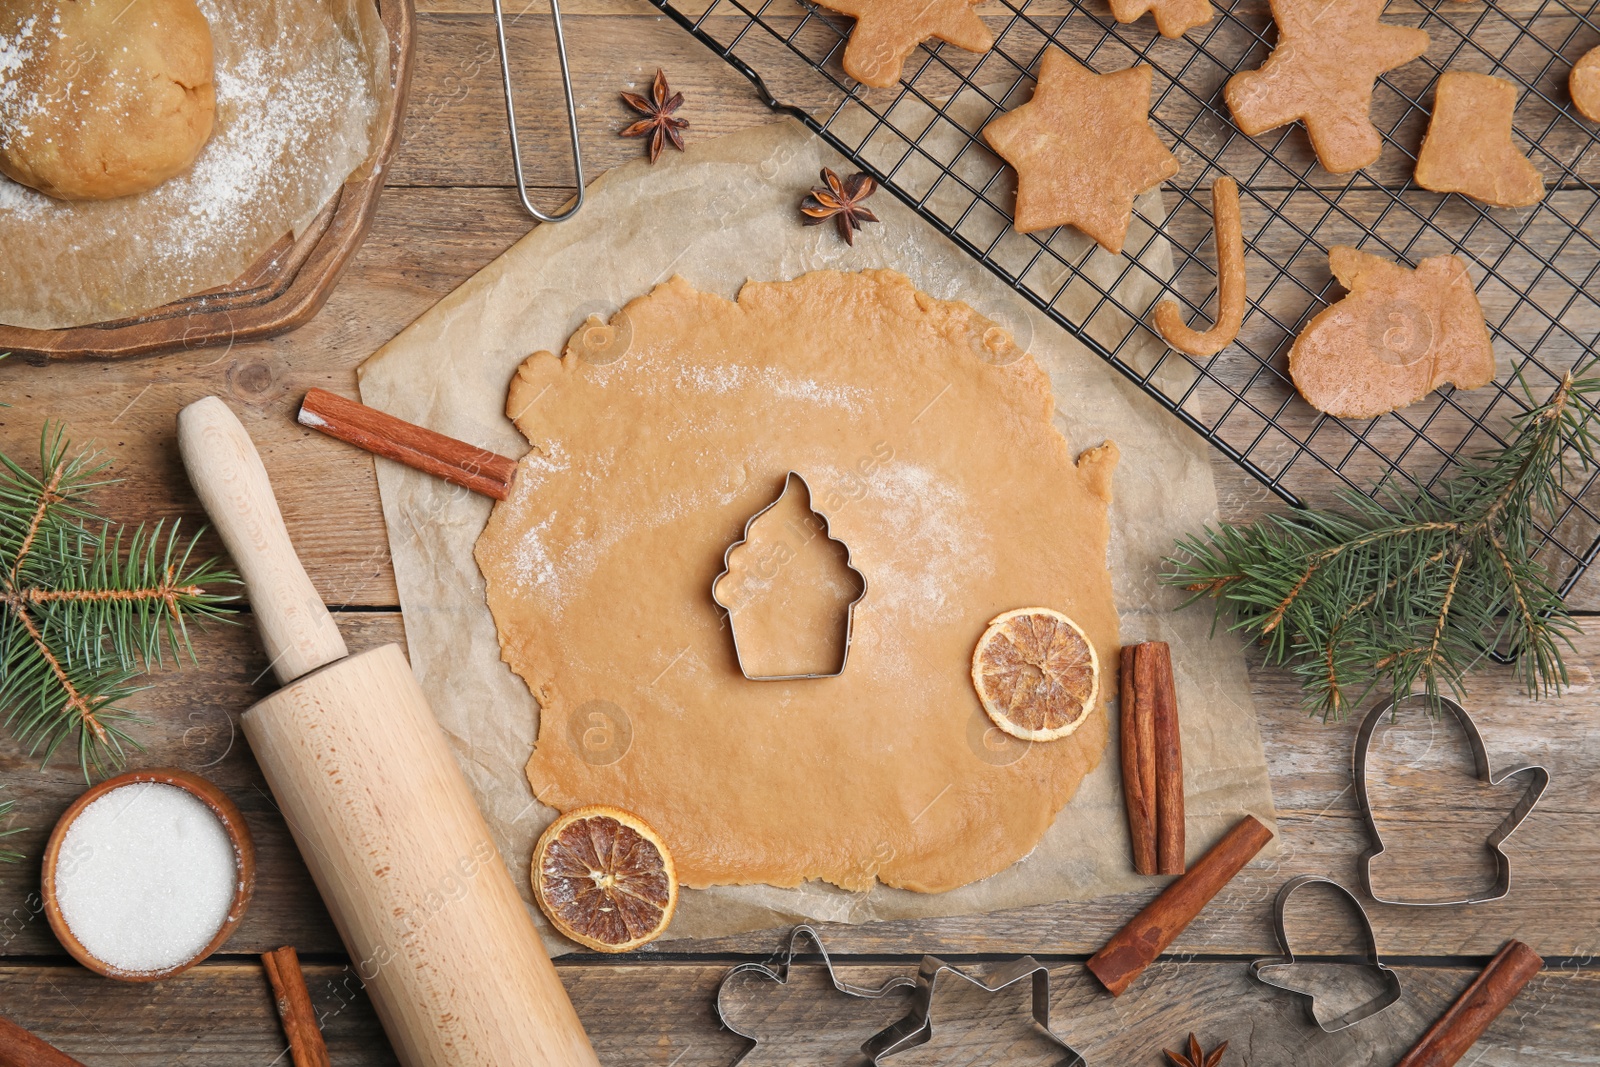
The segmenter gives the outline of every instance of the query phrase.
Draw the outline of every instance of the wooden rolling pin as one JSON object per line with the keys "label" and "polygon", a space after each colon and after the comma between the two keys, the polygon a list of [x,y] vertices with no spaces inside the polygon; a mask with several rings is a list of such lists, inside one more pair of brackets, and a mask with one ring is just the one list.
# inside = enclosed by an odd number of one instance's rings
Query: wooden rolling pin
{"label": "wooden rolling pin", "polygon": [[189,477],[249,588],[251,603],[281,689],[244,713],[243,729],[402,1065],[409,1067],[598,1067],[598,1061],[450,750],[400,649],[393,644],[352,656],[293,551],[263,465],[242,425],[220,400],[208,397],[185,408],[178,417],[179,444]]}

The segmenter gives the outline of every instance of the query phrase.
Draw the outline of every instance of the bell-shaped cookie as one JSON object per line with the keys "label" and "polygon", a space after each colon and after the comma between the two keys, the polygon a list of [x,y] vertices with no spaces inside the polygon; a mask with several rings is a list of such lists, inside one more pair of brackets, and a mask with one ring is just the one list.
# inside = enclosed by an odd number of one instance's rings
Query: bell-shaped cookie
{"label": "bell-shaped cookie", "polygon": [[1417,160],[1415,179],[1421,187],[1437,192],[1455,192],[1496,207],[1526,207],[1540,202],[1545,192],[1543,177],[1531,161],[1512,142],[1512,130],[1517,91],[1512,83],[1492,76],[1469,72],[1447,72],[1438,80],[1434,111]]}
{"label": "bell-shaped cookie", "polygon": [[1476,389],[1491,382],[1495,372],[1493,348],[1481,308],[1463,260],[1453,255],[1425,258],[1415,270],[1348,247],[1336,246],[1329,251],[1331,272],[1350,293],[1315,316],[1294,342],[1289,354],[1289,372],[1304,400],[1323,412],[1345,418],[1372,418],[1411,404],[1447,382],[1461,389]]}

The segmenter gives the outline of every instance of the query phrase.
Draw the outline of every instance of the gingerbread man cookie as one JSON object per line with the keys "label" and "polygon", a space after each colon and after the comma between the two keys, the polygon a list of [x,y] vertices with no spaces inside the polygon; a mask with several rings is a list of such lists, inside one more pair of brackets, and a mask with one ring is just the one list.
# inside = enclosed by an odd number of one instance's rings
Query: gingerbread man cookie
{"label": "gingerbread man cookie", "polygon": [[1018,172],[1014,227],[1020,233],[1072,224],[1112,253],[1120,253],[1131,221],[1134,198],[1178,173],[1178,161],[1151,129],[1148,119],[1152,82],[1151,67],[1140,65],[1102,76],[1057,49],[1049,48],[1042,59],[1032,100],[990,122],[981,133],[990,146]]}
{"label": "gingerbread man cookie", "polygon": [[1461,389],[1475,389],[1490,383],[1495,373],[1494,352],[1481,307],[1462,259],[1449,254],[1422,260],[1415,270],[1349,247],[1334,246],[1329,253],[1331,271],[1350,294],[1317,314],[1294,342],[1289,354],[1289,372],[1303,398],[1317,409],[1342,418],[1369,419],[1411,404],[1447,382]]}
{"label": "gingerbread man cookie", "polygon": [[1225,97],[1236,125],[1252,137],[1297,120],[1303,120],[1320,163],[1328,172],[1345,174],[1376,162],[1381,152],[1381,136],[1369,118],[1375,78],[1422,55],[1430,40],[1424,30],[1386,24],[1379,20],[1387,0],[1271,0],[1270,7],[1280,35],[1276,47],[1260,70],[1237,73],[1226,84]]}
{"label": "gingerbread man cookie", "polygon": [[818,0],[824,7],[856,18],[841,61],[846,74],[869,87],[890,87],[899,80],[905,59],[923,41],[933,37],[972,52],[985,53],[994,45],[994,37],[973,8],[981,0]]}
{"label": "gingerbread man cookie", "polygon": [[1498,207],[1524,207],[1540,202],[1546,189],[1538,168],[1512,143],[1512,128],[1517,92],[1513,83],[1489,75],[1467,72],[1446,72],[1437,83],[1434,111],[1417,160],[1415,179],[1423,188],[1438,192],[1456,192]]}
{"label": "gingerbread man cookie", "polygon": [[1210,22],[1214,14],[1211,0],[1110,0],[1111,13],[1119,23],[1132,23],[1148,12],[1152,12],[1160,35],[1171,38],[1181,37],[1188,29]]}
{"label": "gingerbread man cookie", "polygon": [[1585,118],[1600,123],[1600,47],[1596,47],[1585,54],[1573,67],[1569,76],[1569,88],[1574,105]]}

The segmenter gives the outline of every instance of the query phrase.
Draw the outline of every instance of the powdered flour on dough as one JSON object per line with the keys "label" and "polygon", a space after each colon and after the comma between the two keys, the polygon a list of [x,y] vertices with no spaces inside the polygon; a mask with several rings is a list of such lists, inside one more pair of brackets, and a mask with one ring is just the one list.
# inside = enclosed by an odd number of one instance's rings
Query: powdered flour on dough
{"label": "powdered flour on dough", "polygon": [[[932,299],[895,271],[817,272],[786,283],[746,283],[735,304],[675,278],[627,305],[609,324],[593,319],[574,334],[563,357],[538,351],[523,363],[510,387],[507,411],[533,447],[475,547],[504,656],[541,703],[538,739],[526,772],[538,799],[563,810],[600,801],[637,812],[663,835],[686,886],[827,881],[854,891],[883,884],[933,893],[1001,871],[1031,851],[1102,755],[1108,731],[1103,705],[1068,739],[1009,749],[985,745],[985,717],[968,678],[974,644],[991,618],[1010,607],[1051,606],[1078,621],[1105,663],[1116,663],[1118,627],[1106,557],[1114,445],[1074,458],[1057,428],[1049,380],[998,326],[963,304]],[[813,504],[866,580],[845,672],[835,679],[748,681],[710,587],[750,517],[777,498],[791,469],[807,479]]]}

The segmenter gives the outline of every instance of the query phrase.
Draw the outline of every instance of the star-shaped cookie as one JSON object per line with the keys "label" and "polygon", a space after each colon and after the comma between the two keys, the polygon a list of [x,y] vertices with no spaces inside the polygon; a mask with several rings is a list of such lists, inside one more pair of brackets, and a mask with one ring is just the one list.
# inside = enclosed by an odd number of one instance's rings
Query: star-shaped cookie
{"label": "star-shaped cookie", "polygon": [[1332,174],[1359,170],[1379,159],[1382,137],[1369,119],[1375,78],[1422,55],[1430,42],[1426,31],[1380,22],[1386,0],[1269,0],[1279,34],[1277,46],[1260,69],[1235,74],[1226,84],[1225,97],[1236,125],[1247,135],[1255,136],[1297,120],[1303,120],[1321,165]]}
{"label": "star-shaped cookie", "polygon": [[842,58],[843,69],[851,78],[870,87],[890,87],[899,80],[905,58],[923,41],[933,37],[977,54],[989,51],[995,38],[973,9],[980,0],[818,0],[824,7],[856,18]]}
{"label": "star-shaped cookie", "polygon": [[1109,74],[1098,74],[1054,47],[1044,54],[1032,100],[990,122],[981,132],[988,144],[1018,172],[1014,227],[1022,233],[1072,224],[1113,254],[1121,251],[1131,219],[1134,198],[1179,172],[1178,161],[1153,132],[1148,120],[1152,82],[1151,67],[1140,65]]}
{"label": "star-shaped cookie", "polygon": [[1110,0],[1110,8],[1115,19],[1122,23],[1132,23],[1148,12],[1153,12],[1157,27],[1161,35],[1171,38],[1181,37],[1188,29],[1211,22],[1214,13],[1211,0]]}

